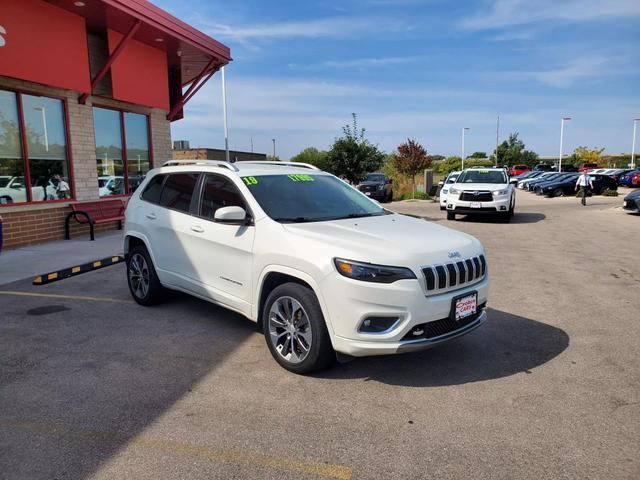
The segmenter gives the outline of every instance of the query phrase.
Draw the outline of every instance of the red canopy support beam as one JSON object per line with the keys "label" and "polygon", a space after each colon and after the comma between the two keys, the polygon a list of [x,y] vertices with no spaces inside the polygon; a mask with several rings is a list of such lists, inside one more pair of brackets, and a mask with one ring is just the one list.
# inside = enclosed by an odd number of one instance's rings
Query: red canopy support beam
{"label": "red canopy support beam", "polygon": [[117,46],[111,54],[104,65],[97,74],[91,83],[91,91],[88,93],[83,93],[79,98],[79,103],[84,104],[86,101],[89,95],[93,94],[95,89],[98,84],[104,77],[114,62],[122,52],[127,44],[142,24],[142,20],[136,20],[136,21],[124,37],[123,36]]}
{"label": "red canopy support beam", "polygon": [[215,72],[215,69],[210,71],[204,81],[200,82],[214,63],[216,59],[212,58],[210,62],[205,67],[201,72],[192,82],[188,89],[176,103],[167,115],[167,119],[171,121],[176,114],[199,89],[208,81]]}

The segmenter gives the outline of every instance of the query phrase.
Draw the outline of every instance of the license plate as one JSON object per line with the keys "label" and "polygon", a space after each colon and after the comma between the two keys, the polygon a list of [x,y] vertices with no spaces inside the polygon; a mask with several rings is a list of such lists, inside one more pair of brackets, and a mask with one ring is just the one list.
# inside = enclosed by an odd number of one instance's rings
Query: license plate
{"label": "license plate", "polygon": [[625,207],[627,207],[627,202],[625,201],[623,205]]}
{"label": "license plate", "polygon": [[479,202],[471,202],[470,207],[473,208],[481,208],[481,203]]}
{"label": "license plate", "polygon": [[371,196],[371,192],[365,192],[365,195],[370,196]]}
{"label": "license plate", "polygon": [[453,311],[453,317],[455,321],[458,321],[465,318],[477,313],[477,293],[475,292],[458,298],[454,300]]}

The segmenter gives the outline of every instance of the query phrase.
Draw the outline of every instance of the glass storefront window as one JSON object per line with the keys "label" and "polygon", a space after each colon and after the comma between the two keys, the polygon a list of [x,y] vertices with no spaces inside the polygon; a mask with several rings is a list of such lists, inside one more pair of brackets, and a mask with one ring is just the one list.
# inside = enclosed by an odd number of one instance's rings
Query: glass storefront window
{"label": "glass storefront window", "polygon": [[150,168],[149,161],[148,128],[147,117],[144,115],[126,112],[124,115],[125,129],[126,155],[128,163],[128,181],[129,191],[132,192],[141,184]]}
{"label": "glass storefront window", "polygon": [[32,201],[48,201],[52,200],[70,198],[69,175],[66,148],[63,105],[61,100],[24,94],[22,98],[22,102],[31,182],[31,195]]}
{"label": "glass storefront window", "polygon": [[25,202],[27,199],[19,124],[17,105],[17,97],[15,93],[0,90],[0,203]]}
{"label": "glass storefront window", "polygon": [[93,107],[96,144],[98,182],[99,196],[131,194],[144,179],[150,167],[150,158],[148,128],[148,119],[146,115],[103,108]]}
{"label": "glass storefront window", "polygon": [[[21,203],[32,201],[50,201],[72,198],[65,128],[65,116],[63,100],[0,90],[0,204]],[[27,148],[23,150],[22,139],[23,132]],[[22,105],[22,120],[20,114],[19,105]]]}

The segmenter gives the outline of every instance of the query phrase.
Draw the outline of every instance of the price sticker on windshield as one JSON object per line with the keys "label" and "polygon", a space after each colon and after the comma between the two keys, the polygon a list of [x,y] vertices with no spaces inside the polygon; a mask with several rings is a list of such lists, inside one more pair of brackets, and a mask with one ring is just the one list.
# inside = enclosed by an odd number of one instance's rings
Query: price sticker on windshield
{"label": "price sticker on windshield", "polygon": [[313,177],[314,176],[303,174],[290,174],[289,173],[288,178],[294,182],[311,182],[315,181]]}

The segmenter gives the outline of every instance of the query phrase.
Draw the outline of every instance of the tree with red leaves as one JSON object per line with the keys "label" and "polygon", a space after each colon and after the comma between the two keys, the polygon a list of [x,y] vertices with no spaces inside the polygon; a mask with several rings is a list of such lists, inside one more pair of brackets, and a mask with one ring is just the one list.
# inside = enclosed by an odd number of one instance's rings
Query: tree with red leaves
{"label": "tree with red leaves", "polygon": [[406,139],[408,140],[397,147],[397,153],[394,153],[391,160],[393,166],[400,174],[412,178],[413,191],[412,196],[415,200],[415,175],[431,166],[432,158],[427,155],[426,149],[413,139]]}

